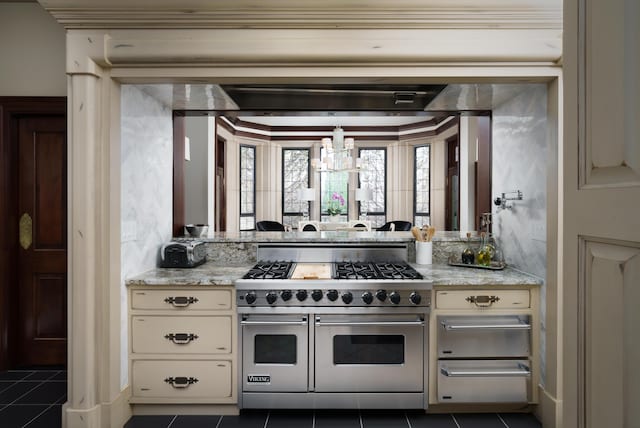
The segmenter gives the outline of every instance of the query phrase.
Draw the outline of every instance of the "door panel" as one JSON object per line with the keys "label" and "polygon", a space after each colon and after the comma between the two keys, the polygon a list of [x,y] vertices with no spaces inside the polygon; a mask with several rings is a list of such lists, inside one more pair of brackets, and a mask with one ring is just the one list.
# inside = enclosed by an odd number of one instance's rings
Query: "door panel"
{"label": "door panel", "polygon": [[66,270],[67,266],[66,247],[66,119],[62,116],[37,116],[19,118],[17,122],[18,162],[18,212],[20,216],[31,216],[32,228],[21,231],[21,241],[32,244],[19,247],[18,261],[19,283],[15,292],[18,298],[18,352],[14,358],[17,365],[62,365],[66,363],[66,301]]}
{"label": "door panel", "polygon": [[637,25],[640,3],[634,0],[613,0],[606,2],[590,0],[564,0],[563,90],[564,146],[562,156],[563,185],[562,256],[560,263],[563,270],[562,285],[564,378],[561,415],[563,428],[614,426],[624,428],[635,427],[640,419],[640,411],[637,404],[640,400],[640,372],[637,367],[640,345],[637,340],[638,312],[636,306],[640,285],[640,142],[640,86],[636,83],[640,70],[640,29]]}

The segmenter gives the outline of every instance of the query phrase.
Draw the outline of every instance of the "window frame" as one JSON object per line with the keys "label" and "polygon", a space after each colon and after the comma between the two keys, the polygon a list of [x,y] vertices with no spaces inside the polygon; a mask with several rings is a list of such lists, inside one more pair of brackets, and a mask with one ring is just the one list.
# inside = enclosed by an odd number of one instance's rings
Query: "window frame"
{"label": "window frame", "polygon": [[[388,157],[387,147],[358,147],[358,157],[362,159],[362,151],[382,151],[384,154],[384,181],[383,204],[384,207],[382,212],[376,211],[368,211],[363,213],[361,209],[361,202],[357,200],[357,207],[356,207],[358,218],[359,219],[362,214],[366,215],[367,219],[370,217],[383,217],[382,225],[386,222],[388,197],[387,198],[388,188]],[[358,176],[358,188],[361,188],[361,178],[359,173]]]}
{"label": "window frame", "polygon": [[[238,229],[241,231],[256,230],[256,155],[257,153],[256,146],[244,144],[240,144],[239,147],[239,195],[239,222]],[[253,213],[242,213],[242,199],[243,194],[242,183],[242,164],[243,160],[242,151],[244,149],[251,149],[253,152],[253,184],[251,192],[253,203],[252,202],[253,209]],[[248,229],[243,229],[241,225],[241,219],[244,217],[253,217],[254,219],[252,228]]]}
{"label": "window frame", "polygon": [[[413,156],[413,194],[413,219],[414,225],[417,225],[416,219],[418,216],[423,217],[428,217],[430,222],[431,220],[430,210],[432,175],[431,161],[432,153],[432,144],[430,143],[414,145]],[[429,160],[428,168],[429,176],[428,196],[427,207],[429,207],[429,211],[425,213],[417,211],[417,196],[418,192],[417,183],[417,170],[418,158],[417,153],[419,148],[427,148]]]}
{"label": "window frame", "polygon": [[[281,176],[281,180],[282,196],[281,201],[282,223],[285,224],[285,216],[290,217],[299,216],[300,218],[303,214],[303,212],[285,212],[285,151],[307,151],[307,188],[310,188],[312,170],[311,172],[311,149],[308,147],[283,147],[281,151],[282,167]],[[307,213],[308,211],[311,218],[310,201],[307,201]]]}

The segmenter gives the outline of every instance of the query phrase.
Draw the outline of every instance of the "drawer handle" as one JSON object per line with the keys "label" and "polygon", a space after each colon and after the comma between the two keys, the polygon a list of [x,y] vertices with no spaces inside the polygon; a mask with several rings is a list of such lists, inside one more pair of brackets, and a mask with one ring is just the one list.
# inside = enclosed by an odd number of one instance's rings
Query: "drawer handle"
{"label": "drawer handle", "polygon": [[459,325],[442,322],[442,326],[448,331],[467,330],[530,330],[532,325],[525,323],[503,324],[465,324]]}
{"label": "drawer handle", "polygon": [[193,377],[169,377],[164,380],[164,381],[172,386],[172,387],[177,388],[186,388],[190,385],[198,382],[198,379]]}
{"label": "drawer handle", "polygon": [[174,306],[175,307],[186,307],[199,301],[198,298],[194,297],[178,296],[174,297],[170,296],[172,297],[167,297],[164,301]]}
{"label": "drawer handle", "polygon": [[478,307],[490,307],[494,303],[501,299],[497,296],[493,296],[482,295],[478,296],[468,296],[465,300],[476,305]]}
{"label": "drawer handle", "polygon": [[192,333],[191,334],[183,333],[175,333],[177,334],[170,333],[172,334],[166,334],[164,337],[169,340],[170,340],[175,344],[181,345],[183,344],[187,344],[196,339],[200,336],[197,335]]}
{"label": "drawer handle", "polygon": [[440,369],[442,374],[448,377],[525,377],[530,376],[531,372],[529,367],[519,363],[518,368],[508,369],[488,369],[484,370],[480,369],[463,370],[465,369],[456,370],[452,370],[444,367]]}

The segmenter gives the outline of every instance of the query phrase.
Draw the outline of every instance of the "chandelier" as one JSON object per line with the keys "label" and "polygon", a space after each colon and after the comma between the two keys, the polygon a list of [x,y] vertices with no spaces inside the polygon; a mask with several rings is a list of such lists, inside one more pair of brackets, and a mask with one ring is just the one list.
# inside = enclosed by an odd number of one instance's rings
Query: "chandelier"
{"label": "chandelier", "polygon": [[311,160],[311,166],[318,172],[338,172],[342,171],[351,172],[358,172],[364,169],[361,158],[353,158],[352,153],[354,146],[354,139],[350,137],[345,138],[343,129],[339,126],[333,129],[332,138],[326,137],[322,139],[323,154],[321,159],[315,158]]}

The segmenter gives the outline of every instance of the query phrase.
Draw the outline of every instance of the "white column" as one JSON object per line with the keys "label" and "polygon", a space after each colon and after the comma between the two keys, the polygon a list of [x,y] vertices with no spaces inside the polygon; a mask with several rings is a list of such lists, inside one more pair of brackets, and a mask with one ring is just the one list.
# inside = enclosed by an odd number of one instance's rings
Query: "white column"
{"label": "white column", "polygon": [[462,232],[475,230],[475,223],[474,219],[475,209],[475,169],[477,138],[477,127],[475,118],[471,117],[463,116],[460,119],[460,138],[459,159],[460,181],[459,198],[460,196],[460,230]]}

